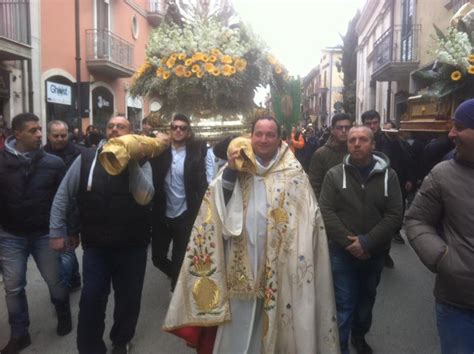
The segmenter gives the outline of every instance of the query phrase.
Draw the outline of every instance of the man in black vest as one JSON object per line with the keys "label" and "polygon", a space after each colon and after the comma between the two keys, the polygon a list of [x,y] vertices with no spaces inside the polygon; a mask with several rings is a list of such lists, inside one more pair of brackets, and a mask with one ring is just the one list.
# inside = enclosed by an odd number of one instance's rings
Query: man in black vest
{"label": "man in black vest", "polygon": [[[171,291],[174,290],[186,249],[193,224],[198,212],[204,194],[207,188],[206,167],[207,148],[205,144],[192,140],[192,133],[189,119],[184,114],[176,114],[173,118],[170,128],[171,147],[151,161],[153,172],[155,190],[156,190],[153,209],[152,258],[155,266],[171,278]],[[172,239],[173,243],[172,260],[167,259],[169,247]]]}
{"label": "man in black vest", "polygon": [[[75,144],[69,141],[68,126],[66,122],[58,120],[52,120],[47,125],[47,143],[44,148],[45,151],[62,159],[66,166],[66,168],[69,168],[75,159],[80,155],[82,150]],[[80,289],[81,285],[81,280],[78,262],[74,248],[61,252],[61,281],[68,287],[70,291],[74,291]],[[69,232],[78,233],[77,225],[72,225]],[[78,209],[70,210],[71,213],[76,213]]]}
{"label": "man in black vest", "polygon": [[72,329],[68,290],[60,282],[60,255],[48,247],[48,227],[51,205],[56,191],[65,172],[65,166],[61,159],[47,153],[40,148],[42,135],[39,118],[31,113],[22,113],[13,118],[12,123],[13,135],[7,139],[5,150],[0,153],[0,260],[4,273],[4,283],[10,327],[10,340],[6,347],[1,350],[1,354],[15,354],[32,344],[28,330],[29,324],[28,308],[25,290],[26,282],[27,260],[32,255],[49,289],[51,299],[56,308],[58,319],[57,335],[67,335]]}
{"label": "man in black vest", "polygon": [[[108,352],[102,337],[105,327],[105,313],[111,282],[114,289],[115,308],[114,313],[114,322],[110,335],[114,347],[112,353],[128,353],[128,344],[133,337],[139,314],[147,255],[147,246],[150,239],[148,206],[154,195],[151,169],[148,161],[141,166],[135,161],[130,161],[128,169],[116,176],[108,175],[97,159],[104,141],[102,141],[97,149],[87,149],[74,161],[61,184],[55,197],[51,213],[50,227],[51,247],[57,250],[64,250],[67,241],[66,212],[69,205],[76,199],[81,223],[81,240],[84,251],[83,260],[83,286],[80,302],[77,343],[80,354],[103,354]],[[106,133],[107,139],[122,136],[131,133],[131,125],[124,117],[113,117],[107,122]],[[70,244],[76,244],[76,240],[70,240]]]}

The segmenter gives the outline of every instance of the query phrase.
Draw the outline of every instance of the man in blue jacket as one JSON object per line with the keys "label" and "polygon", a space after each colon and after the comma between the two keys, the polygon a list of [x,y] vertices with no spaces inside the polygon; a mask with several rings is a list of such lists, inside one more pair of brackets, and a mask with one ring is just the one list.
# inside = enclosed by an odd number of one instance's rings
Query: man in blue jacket
{"label": "man in blue jacket", "polygon": [[28,256],[32,255],[49,289],[51,300],[55,306],[58,318],[57,334],[62,336],[68,334],[72,329],[68,290],[60,282],[60,254],[49,248],[49,220],[51,207],[55,193],[65,172],[65,165],[61,159],[47,153],[40,148],[42,135],[39,118],[30,112],[16,115],[12,121],[13,136],[8,138],[5,150],[0,153],[0,260],[4,273],[4,283],[10,327],[10,339],[7,345],[1,350],[1,354],[12,354],[17,353],[32,344],[28,330],[29,324],[28,308],[25,290],[27,264]]}

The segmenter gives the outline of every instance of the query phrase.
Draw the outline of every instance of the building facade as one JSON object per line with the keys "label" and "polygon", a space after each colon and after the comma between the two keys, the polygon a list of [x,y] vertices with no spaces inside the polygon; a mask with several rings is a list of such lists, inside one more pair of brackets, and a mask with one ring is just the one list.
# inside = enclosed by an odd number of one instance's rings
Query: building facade
{"label": "building facade", "polygon": [[435,46],[435,34],[434,24],[444,31],[449,25],[450,19],[459,8],[469,1],[425,0],[367,0],[356,27],[358,37],[357,62],[356,109],[356,119],[360,122],[360,116],[365,110],[374,109],[380,113],[383,121],[391,120],[399,122],[402,115],[406,113],[408,97],[416,93],[417,89],[416,84],[411,78],[411,74],[418,69],[433,65],[434,59],[430,52]]}
{"label": "building facade", "polygon": [[340,69],[342,57],[342,47],[327,47],[322,50],[319,65],[312,69],[310,73],[303,79],[302,89],[303,115],[306,119],[310,119],[320,127],[325,125],[329,126],[332,116],[336,113],[342,110],[343,74]]}
{"label": "building facade", "polygon": [[157,104],[141,98],[132,98],[129,94],[131,78],[137,67],[144,62],[146,45],[151,28],[160,24],[166,11],[166,0],[66,0],[58,1],[0,0],[0,89],[0,113],[8,125],[12,117],[21,112],[32,111],[42,118],[43,127],[50,121],[56,119],[64,120],[72,127],[80,127],[84,130],[90,123],[103,129],[107,120],[114,115],[122,115],[128,118],[135,129],[140,129],[141,119]]}

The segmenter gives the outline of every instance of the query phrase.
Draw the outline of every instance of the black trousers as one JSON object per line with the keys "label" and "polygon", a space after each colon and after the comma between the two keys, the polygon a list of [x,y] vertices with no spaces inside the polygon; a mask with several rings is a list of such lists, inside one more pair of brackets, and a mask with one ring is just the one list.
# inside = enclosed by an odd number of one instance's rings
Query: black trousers
{"label": "black trousers", "polygon": [[77,342],[79,354],[105,354],[107,350],[103,338],[103,334],[105,327],[105,315],[108,298],[112,284],[114,291],[115,308],[113,314],[114,323],[110,333],[110,338],[115,345],[125,345],[133,338],[140,311],[141,300],[147,257],[147,246],[139,247],[115,248],[85,248],[83,256],[83,287],[79,307],[80,307],[78,323]]}
{"label": "black trousers", "polygon": [[[154,226],[152,241],[152,258],[154,265],[169,277],[171,278],[171,291],[174,291],[186,250],[194,222],[195,218],[191,216],[189,212],[186,211],[176,218],[169,218],[165,217],[160,219]],[[169,248],[172,240],[173,241],[171,260],[168,258]]]}

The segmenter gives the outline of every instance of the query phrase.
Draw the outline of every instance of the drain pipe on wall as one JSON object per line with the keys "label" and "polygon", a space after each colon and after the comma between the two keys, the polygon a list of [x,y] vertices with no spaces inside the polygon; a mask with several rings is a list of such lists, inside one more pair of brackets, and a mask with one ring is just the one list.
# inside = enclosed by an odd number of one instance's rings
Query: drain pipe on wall
{"label": "drain pipe on wall", "polygon": [[80,9],[79,0],[75,0],[75,34],[76,54],[75,58],[76,62],[76,105],[78,118],[78,122],[77,126],[82,133],[82,114],[81,109],[82,105],[81,96],[81,55],[80,48],[81,50],[80,43]]}

